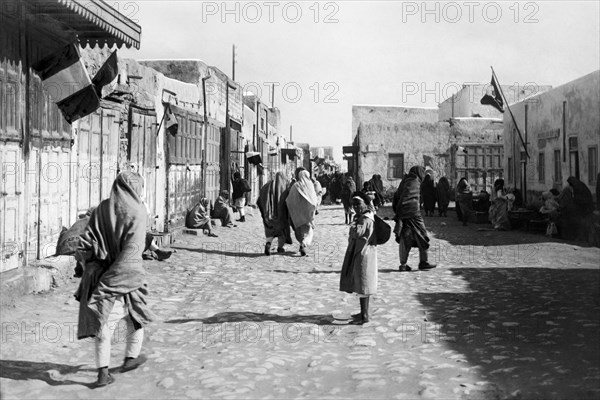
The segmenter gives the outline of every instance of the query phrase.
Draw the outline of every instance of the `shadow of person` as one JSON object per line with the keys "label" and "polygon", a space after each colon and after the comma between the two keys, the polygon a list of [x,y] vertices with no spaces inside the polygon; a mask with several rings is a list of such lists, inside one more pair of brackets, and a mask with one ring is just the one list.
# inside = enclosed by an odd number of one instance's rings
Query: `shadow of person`
{"label": "shadow of person", "polygon": [[218,324],[225,323],[248,322],[275,322],[285,324],[297,323],[301,324],[332,325],[335,320],[332,315],[328,314],[316,315],[303,315],[297,314],[284,316],[275,314],[270,314],[251,312],[222,312],[206,318],[190,319],[180,319],[168,320],[164,322],[173,324],[180,323],[199,322],[205,324]]}
{"label": "shadow of person", "polygon": [[[255,246],[257,251],[253,253],[242,251],[233,251],[219,250],[220,243],[204,243],[202,248],[196,248],[178,247],[172,246],[173,249],[182,250],[186,250],[192,252],[203,254],[214,255],[219,255],[227,257],[244,258],[253,258],[264,257],[263,248],[260,246]],[[210,247],[217,247],[215,248],[208,248]]]}
{"label": "shadow of person", "polygon": [[391,269],[387,268],[389,269],[379,269],[378,272],[381,273],[396,273],[400,272],[399,269]]}
{"label": "shadow of person", "polygon": [[271,270],[271,272],[279,273],[294,274],[338,274],[341,272],[339,271],[325,270],[321,270],[301,271],[291,271],[287,270],[275,269],[276,270]]}
{"label": "shadow of person", "polygon": [[81,385],[89,388],[93,388],[93,383],[82,382],[66,379],[65,376],[77,373],[84,370],[82,365],[76,366],[72,366],[47,362],[40,362],[20,360],[0,360],[0,378],[16,380],[40,380],[46,382],[49,386],[72,385]]}

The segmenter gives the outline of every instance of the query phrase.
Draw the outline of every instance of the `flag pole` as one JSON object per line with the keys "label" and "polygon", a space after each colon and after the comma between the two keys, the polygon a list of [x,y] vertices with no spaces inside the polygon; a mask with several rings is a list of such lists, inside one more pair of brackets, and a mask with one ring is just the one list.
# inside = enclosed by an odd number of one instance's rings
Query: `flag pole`
{"label": "flag pole", "polygon": [[522,135],[519,128],[515,118],[509,106],[509,103],[506,98],[501,87],[501,85],[498,79],[492,66],[490,66],[494,78],[498,86],[498,88],[502,97],[511,116],[514,125],[517,131],[522,144],[523,144],[527,158],[530,158],[527,147],[527,145],[523,139]]}
{"label": "flag pole", "polygon": [[[164,112],[164,113],[157,130],[156,135],[158,136],[159,132],[160,134],[160,129],[162,126],[162,125],[167,113],[166,106]],[[170,108],[170,104],[168,107]]]}

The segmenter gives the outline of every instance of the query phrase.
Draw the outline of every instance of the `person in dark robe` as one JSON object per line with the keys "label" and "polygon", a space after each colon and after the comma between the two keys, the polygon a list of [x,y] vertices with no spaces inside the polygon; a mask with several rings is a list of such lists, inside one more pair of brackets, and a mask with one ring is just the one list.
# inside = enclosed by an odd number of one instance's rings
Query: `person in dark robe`
{"label": "person in dark robe", "polygon": [[292,243],[289,222],[289,217],[285,203],[284,192],[286,198],[288,191],[288,183],[283,173],[278,171],[273,180],[270,181],[260,189],[257,205],[261,214],[265,233],[266,241],[264,252],[265,255],[271,255],[271,243],[276,237],[278,241],[277,253],[283,253],[285,250],[283,245]]}
{"label": "person in dark robe", "polygon": [[333,205],[334,204],[338,203],[338,200],[341,200],[341,194],[343,187],[343,178],[341,174],[342,173],[336,172],[333,177],[330,183],[330,199]]}
{"label": "person in dark robe", "polygon": [[247,180],[242,178],[240,172],[236,171],[233,175],[232,180],[232,197],[236,211],[238,211],[240,215],[240,219],[236,220],[239,222],[245,222],[246,193],[250,192],[251,188]]}
{"label": "person in dark robe", "polygon": [[396,240],[399,244],[400,267],[399,271],[412,271],[411,267],[407,265],[408,258],[411,247],[418,247],[420,259],[419,270],[427,270],[436,267],[436,264],[428,263],[428,252],[430,240],[420,210],[420,187],[425,175],[425,169],[420,166],[414,166],[409,171],[408,175],[400,184],[394,196],[393,203],[396,225],[394,231],[396,235]]}
{"label": "person in dark robe", "polygon": [[489,209],[491,205],[490,199],[490,195],[487,191],[483,190],[479,192],[477,204],[476,211],[484,213],[488,213]]}
{"label": "person in dark robe", "polygon": [[462,222],[463,226],[467,226],[467,222],[468,222],[473,212],[473,196],[470,184],[468,182],[466,177],[462,177],[459,181],[457,185],[456,192],[456,204],[457,214],[459,218]]}
{"label": "person in dark robe", "polygon": [[513,194],[514,198],[512,205],[513,206],[509,209],[512,210],[516,210],[523,207],[523,196],[520,189],[515,188],[510,192]]}
{"label": "person in dark robe", "polygon": [[83,274],[75,298],[80,302],[77,334],[79,340],[91,337],[95,338],[96,365],[98,369],[98,378],[93,387],[102,387],[114,382],[113,376],[108,371],[111,352],[111,338],[119,321],[125,319],[127,330],[125,356],[120,372],[127,372],[140,366],[146,359],[140,355],[145,326],[153,320],[153,314],[149,309],[147,300],[148,288],[142,256],[145,247],[147,213],[141,197],[143,190],[143,179],[137,172],[125,172],[118,175],[112,187],[109,199],[102,201],[92,213],[84,232],[81,236],[81,246],[77,252],[77,258],[83,262]]}
{"label": "person in dark robe", "polygon": [[371,186],[371,190],[374,191],[374,199],[373,204],[376,209],[384,205],[385,204],[384,189],[382,180],[380,174],[374,174],[370,181]]}
{"label": "person in dark robe", "polygon": [[592,227],[591,223],[592,221],[592,213],[594,209],[594,204],[593,197],[590,190],[584,183],[574,176],[570,176],[567,180],[567,183],[572,187],[573,193],[573,200],[575,204],[575,212],[573,216],[578,233],[577,238],[579,240],[583,240],[588,241]]}
{"label": "person in dark robe", "polygon": [[440,217],[447,217],[447,212],[450,200],[450,185],[448,179],[445,177],[441,177],[436,187],[436,196],[438,204],[439,214]]}
{"label": "person in dark robe", "polygon": [[434,215],[436,200],[436,192],[433,179],[430,174],[426,174],[423,181],[421,185],[421,194],[423,203],[423,207],[426,216],[432,216]]}
{"label": "person in dark robe", "polygon": [[370,297],[377,292],[377,277],[378,271],[374,216],[372,209],[371,199],[365,194],[361,192],[357,192],[352,195],[351,202],[357,216],[350,225],[348,244],[344,258],[340,278],[340,291],[357,294],[359,298],[361,313],[352,315],[353,323],[360,324],[368,323],[370,319],[369,312],[369,303]]}
{"label": "person in dark robe", "polygon": [[344,207],[345,217],[345,224],[349,224],[352,222],[353,214],[353,209],[351,203],[351,198],[354,192],[356,192],[356,184],[351,176],[347,176],[342,189],[340,196]]}

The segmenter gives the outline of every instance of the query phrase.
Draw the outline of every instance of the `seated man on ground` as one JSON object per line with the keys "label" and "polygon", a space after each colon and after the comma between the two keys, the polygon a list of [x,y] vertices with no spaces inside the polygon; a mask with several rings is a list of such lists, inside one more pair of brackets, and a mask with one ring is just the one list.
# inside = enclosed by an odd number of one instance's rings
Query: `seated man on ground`
{"label": "seated man on ground", "polygon": [[212,225],[208,210],[210,209],[210,204],[207,198],[202,198],[197,204],[187,211],[185,224],[186,228],[193,229],[201,229],[210,237],[219,237],[212,232]]}
{"label": "seated man on ground", "polygon": [[227,190],[221,191],[219,196],[216,200],[211,214],[212,218],[221,220],[222,226],[230,228],[237,226],[233,224],[233,212],[232,208],[228,206],[229,194]]}

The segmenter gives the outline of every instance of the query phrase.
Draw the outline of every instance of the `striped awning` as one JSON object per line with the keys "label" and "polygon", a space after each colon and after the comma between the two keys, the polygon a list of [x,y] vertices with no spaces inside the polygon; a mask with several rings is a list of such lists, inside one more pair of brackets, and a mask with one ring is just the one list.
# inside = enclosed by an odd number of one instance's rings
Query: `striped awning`
{"label": "striped awning", "polygon": [[52,19],[58,22],[62,28],[76,34],[82,47],[88,46],[93,47],[97,46],[102,47],[115,45],[120,48],[124,45],[128,48],[133,47],[139,50],[141,37],[141,26],[134,22],[130,18],[135,18],[138,11],[137,3],[133,2],[121,3],[115,1],[115,4],[123,7],[123,14],[102,0],[24,0],[29,5],[28,12],[34,15]]}

